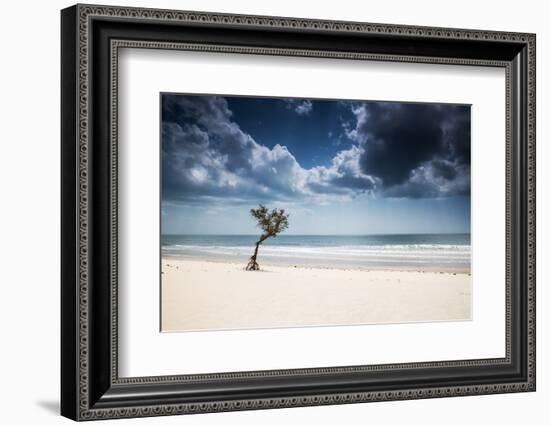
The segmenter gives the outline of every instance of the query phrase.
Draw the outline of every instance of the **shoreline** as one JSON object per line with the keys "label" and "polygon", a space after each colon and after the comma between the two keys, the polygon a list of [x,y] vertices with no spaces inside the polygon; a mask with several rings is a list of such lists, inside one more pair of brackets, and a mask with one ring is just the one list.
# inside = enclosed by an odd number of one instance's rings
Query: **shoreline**
{"label": "shoreline", "polygon": [[[462,274],[471,276],[471,268],[462,268],[456,267],[442,268],[439,266],[432,266],[412,267],[406,266],[389,268],[385,266],[360,266],[351,264],[331,265],[321,265],[314,262],[308,263],[301,263],[271,262],[268,260],[263,261],[260,259],[259,263],[261,268],[259,272],[262,272],[262,266],[271,267],[283,267],[294,268],[317,269],[349,271],[373,272],[377,271],[388,272],[407,272],[451,274]],[[177,261],[194,261],[221,264],[241,265],[244,269],[248,260],[238,261],[234,259],[226,259],[201,256],[183,255],[161,255],[161,263],[166,260]]]}
{"label": "shoreline", "polygon": [[264,271],[245,271],[245,265],[240,263],[163,257],[162,261],[161,290],[161,332],[286,328],[296,327],[352,325],[471,320],[471,277],[465,273],[414,271],[339,269],[297,266],[265,265]]}

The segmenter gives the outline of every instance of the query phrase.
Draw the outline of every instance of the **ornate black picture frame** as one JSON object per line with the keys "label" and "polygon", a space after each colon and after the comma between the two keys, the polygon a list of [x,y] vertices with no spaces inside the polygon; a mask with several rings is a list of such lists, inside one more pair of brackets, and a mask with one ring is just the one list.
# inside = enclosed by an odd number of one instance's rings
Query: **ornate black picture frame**
{"label": "ornate black picture frame", "polygon": [[[528,391],[535,391],[535,34],[345,22],[83,5],[76,5],[61,12],[62,86],[62,176],[62,267],[61,300],[62,339],[61,414],[75,420],[84,420],[241,410]],[[189,50],[365,60],[504,67],[506,74],[506,243],[506,352],[505,358],[380,365],[329,366],[325,368],[150,377],[120,378],[118,374],[117,277],[117,60],[120,47]]]}

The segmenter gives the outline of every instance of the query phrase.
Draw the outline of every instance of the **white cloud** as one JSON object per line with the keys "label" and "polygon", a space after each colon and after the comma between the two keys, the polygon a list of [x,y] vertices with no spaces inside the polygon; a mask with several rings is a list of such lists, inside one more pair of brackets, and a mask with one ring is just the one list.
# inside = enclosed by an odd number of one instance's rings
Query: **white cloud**
{"label": "white cloud", "polygon": [[208,177],[208,173],[204,168],[200,167],[195,167],[190,170],[191,177],[198,183],[203,183]]}
{"label": "white cloud", "polygon": [[163,124],[163,196],[170,199],[218,197],[240,199],[265,199],[310,201],[320,203],[327,202],[331,197],[343,200],[372,189],[376,181],[361,172],[358,164],[360,149],[356,147],[339,152],[328,167],[316,167],[309,169],[302,167],[287,147],[279,144],[269,148],[256,142],[252,137],[241,130],[237,123],[233,122],[225,99],[216,97],[195,97],[177,96],[166,103],[167,115],[183,116],[186,124],[181,125],[166,119]]}
{"label": "white cloud", "polygon": [[288,99],[284,99],[288,109],[293,109],[298,115],[308,115],[312,112],[313,108],[313,104],[310,100]]}
{"label": "white cloud", "polygon": [[307,115],[311,112],[313,108],[313,104],[309,100],[305,100],[299,104],[295,107],[295,111],[300,115]]}

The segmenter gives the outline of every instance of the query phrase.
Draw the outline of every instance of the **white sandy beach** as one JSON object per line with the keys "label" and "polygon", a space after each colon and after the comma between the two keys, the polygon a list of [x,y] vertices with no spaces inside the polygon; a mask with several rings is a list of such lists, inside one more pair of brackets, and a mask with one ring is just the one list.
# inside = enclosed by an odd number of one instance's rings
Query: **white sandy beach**
{"label": "white sandy beach", "polygon": [[162,262],[162,331],[177,331],[262,328],[430,321],[471,320],[471,275],[463,273],[454,273],[337,269],[262,265],[262,271],[245,271],[242,264],[195,260],[164,258]]}

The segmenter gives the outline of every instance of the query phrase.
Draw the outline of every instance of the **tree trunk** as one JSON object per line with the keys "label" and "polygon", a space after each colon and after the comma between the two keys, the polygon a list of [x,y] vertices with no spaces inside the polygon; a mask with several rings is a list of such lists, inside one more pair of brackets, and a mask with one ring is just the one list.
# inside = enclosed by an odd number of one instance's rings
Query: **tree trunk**
{"label": "tree trunk", "polygon": [[254,253],[250,258],[248,264],[246,268],[247,271],[255,271],[259,270],[259,265],[257,262],[257,258],[259,247],[260,244],[270,236],[262,236],[255,244],[255,249]]}

